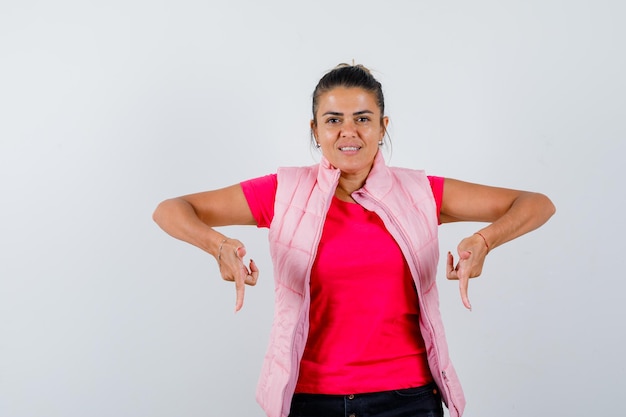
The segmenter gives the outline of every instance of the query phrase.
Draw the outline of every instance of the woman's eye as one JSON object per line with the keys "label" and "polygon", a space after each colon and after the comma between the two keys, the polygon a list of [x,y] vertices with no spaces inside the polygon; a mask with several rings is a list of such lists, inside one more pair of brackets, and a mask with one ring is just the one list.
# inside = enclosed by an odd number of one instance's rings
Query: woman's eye
{"label": "woman's eye", "polygon": [[359,117],[357,120],[357,121],[362,123],[365,122],[369,121],[369,118],[367,117]]}
{"label": "woman's eye", "polygon": [[333,124],[339,123],[339,119],[337,118],[329,118],[326,123]]}

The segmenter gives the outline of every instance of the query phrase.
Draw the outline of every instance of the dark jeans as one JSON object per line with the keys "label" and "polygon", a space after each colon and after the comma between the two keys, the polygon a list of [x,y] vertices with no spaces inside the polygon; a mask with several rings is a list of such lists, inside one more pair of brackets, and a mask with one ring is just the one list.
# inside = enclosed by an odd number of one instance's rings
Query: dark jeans
{"label": "dark jeans", "polygon": [[295,394],[292,401],[289,417],[443,417],[442,403],[438,388],[434,383],[421,387],[362,394],[346,395],[300,394]]}

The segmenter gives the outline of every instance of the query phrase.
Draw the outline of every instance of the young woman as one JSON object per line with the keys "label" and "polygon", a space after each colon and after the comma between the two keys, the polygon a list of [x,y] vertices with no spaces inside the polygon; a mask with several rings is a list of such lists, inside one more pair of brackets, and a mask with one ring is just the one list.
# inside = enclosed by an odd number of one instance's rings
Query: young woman
{"label": "young woman", "polygon": [[413,416],[443,416],[442,398],[453,417],[462,415],[465,399],[449,358],[439,310],[435,278],[438,255],[437,225],[457,221],[482,221],[488,225],[460,241],[456,266],[451,252],[447,256],[447,279],[459,279],[462,302],[471,309],[467,293],[469,279],[480,275],[488,251],[544,224],[556,209],[543,194],[473,184],[451,179],[425,175],[422,171],[386,166],[380,151],[388,124],[381,85],[364,66],[341,64],[320,79],[313,95],[312,136],[322,154],[321,162],[315,166],[279,169],[277,173],[220,189],[166,200],[157,207],[153,218],[167,233],[201,248],[216,258],[223,279],[236,282],[236,310],[242,308],[245,284],[255,285],[259,272],[253,260],[244,265],[245,244],[213,229],[225,225],[252,225],[269,228],[269,240],[274,269],[276,293],[275,319],[256,397],[269,417],[360,416],[366,409],[369,416],[388,417]]}

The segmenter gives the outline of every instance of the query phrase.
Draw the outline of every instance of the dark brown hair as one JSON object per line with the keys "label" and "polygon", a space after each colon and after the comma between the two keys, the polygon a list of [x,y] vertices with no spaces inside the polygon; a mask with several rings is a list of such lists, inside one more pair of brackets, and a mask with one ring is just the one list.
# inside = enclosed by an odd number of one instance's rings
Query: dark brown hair
{"label": "dark brown hair", "polygon": [[316,114],[319,103],[319,97],[323,94],[337,87],[353,88],[360,88],[374,94],[378,106],[381,113],[381,119],[384,115],[384,97],[381,83],[376,80],[368,69],[362,65],[351,65],[343,63],[338,65],[322,77],[315,88],[312,98],[312,104],[313,120],[316,124]]}

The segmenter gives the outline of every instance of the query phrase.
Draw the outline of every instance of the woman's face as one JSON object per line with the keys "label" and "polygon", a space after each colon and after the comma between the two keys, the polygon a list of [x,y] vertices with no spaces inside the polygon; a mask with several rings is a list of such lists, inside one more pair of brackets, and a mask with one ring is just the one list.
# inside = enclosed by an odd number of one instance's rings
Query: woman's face
{"label": "woman's face", "polygon": [[311,121],[311,128],[325,158],[336,168],[341,170],[343,174],[361,177],[363,181],[368,175],[379,147],[378,143],[382,140],[388,123],[388,117],[382,117],[374,94],[360,88],[353,88],[337,87],[323,94],[319,97],[316,121]]}

